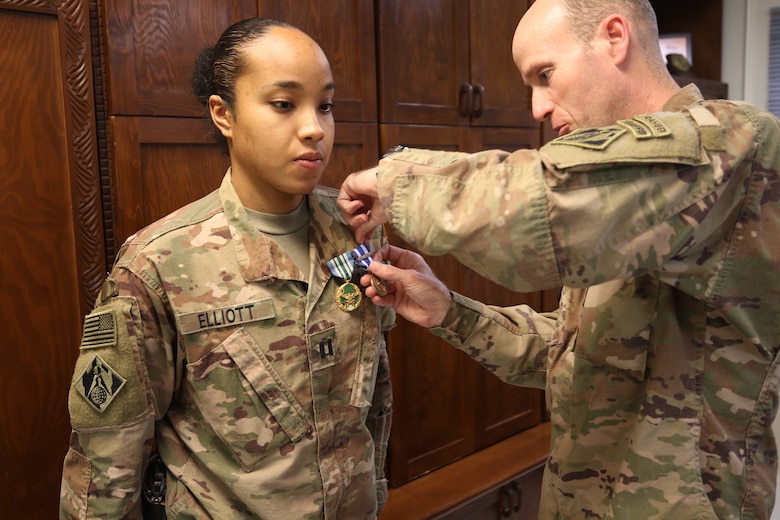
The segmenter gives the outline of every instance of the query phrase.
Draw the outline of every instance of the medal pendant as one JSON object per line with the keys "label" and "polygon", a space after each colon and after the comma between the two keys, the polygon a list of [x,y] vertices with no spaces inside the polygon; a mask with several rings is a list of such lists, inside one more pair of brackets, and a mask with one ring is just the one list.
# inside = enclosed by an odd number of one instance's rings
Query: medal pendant
{"label": "medal pendant", "polygon": [[382,296],[387,296],[388,292],[387,288],[383,281],[373,274],[371,274],[371,285],[374,289],[377,295]]}
{"label": "medal pendant", "polygon": [[341,310],[347,312],[351,312],[355,310],[360,306],[362,299],[362,295],[358,285],[350,281],[348,281],[339,287],[336,292],[335,299],[336,303]]}

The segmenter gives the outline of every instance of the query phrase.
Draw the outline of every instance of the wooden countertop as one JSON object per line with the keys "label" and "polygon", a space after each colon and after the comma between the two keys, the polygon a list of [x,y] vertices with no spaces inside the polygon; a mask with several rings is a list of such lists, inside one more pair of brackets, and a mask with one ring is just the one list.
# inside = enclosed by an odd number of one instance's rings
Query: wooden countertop
{"label": "wooden countertop", "polygon": [[388,502],[378,520],[419,520],[431,518],[510,481],[525,472],[544,463],[547,459],[550,439],[550,422],[545,422],[418,478],[400,487],[390,489]]}

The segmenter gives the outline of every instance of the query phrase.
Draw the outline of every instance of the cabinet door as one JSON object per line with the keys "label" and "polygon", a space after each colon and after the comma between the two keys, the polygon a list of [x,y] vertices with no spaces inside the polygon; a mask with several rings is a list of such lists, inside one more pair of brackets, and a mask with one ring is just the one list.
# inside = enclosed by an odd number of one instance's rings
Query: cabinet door
{"label": "cabinet door", "polygon": [[382,0],[377,3],[379,26],[378,43],[380,77],[382,82],[381,103],[381,122],[390,123],[468,125],[468,118],[459,113],[459,90],[462,85],[469,86],[468,0]]}
{"label": "cabinet door", "polygon": [[381,101],[382,121],[389,123],[529,127],[537,127],[530,113],[528,94],[512,58],[511,49],[515,28],[528,6],[529,0],[384,0],[378,2],[379,18],[379,55],[382,84]]}
{"label": "cabinet door", "polygon": [[224,29],[236,21],[257,15],[255,0],[206,0],[174,2],[162,2],[158,0],[125,0],[121,1],[102,2],[106,26],[109,100],[109,113],[116,115],[200,116],[203,110],[191,92],[189,78],[192,64],[199,53],[205,46],[213,46]]}
{"label": "cabinet door", "polygon": [[526,127],[538,127],[531,114],[528,91],[514,62],[511,49],[515,28],[532,0],[470,0],[470,80],[475,91],[475,98],[472,113],[472,125],[483,126]]}
{"label": "cabinet door", "polygon": [[219,146],[208,140],[209,129],[203,120],[190,118],[112,117],[108,120],[113,150],[113,166],[115,202],[115,235],[120,245],[131,234],[180,207],[201,197],[218,188],[230,161]]}
{"label": "cabinet door", "polygon": [[[423,328],[399,318],[398,323],[388,336],[388,346],[393,384],[394,410],[388,457],[388,471],[391,486],[399,486],[422,474],[447,464],[472,452],[474,444],[473,432],[472,399],[464,382],[471,361],[465,355],[431,334]],[[383,150],[400,143],[414,147],[450,150],[460,150],[467,146],[468,128],[449,126],[445,127],[400,125],[379,125]],[[430,257],[424,255],[435,274],[449,287],[457,290],[460,279],[460,264],[449,255]],[[390,239],[392,243],[406,248],[414,249],[391,232]]]}
{"label": "cabinet door", "polygon": [[343,181],[350,173],[365,169],[376,165],[379,157],[378,136],[378,125],[374,123],[336,123],[336,136],[331,158],[319,184],[339,189]]}
{"label": "cabinet door", "polygon": [[327,2],[297,0],[293,2],[286,0],[259,0],[259,15],[279,19],[303,30],[319,43],[329,60],[334,78],[336,95],[334,113],[337,121],[371,122],[377,120],[377,93],[373,0],[331,0]]}

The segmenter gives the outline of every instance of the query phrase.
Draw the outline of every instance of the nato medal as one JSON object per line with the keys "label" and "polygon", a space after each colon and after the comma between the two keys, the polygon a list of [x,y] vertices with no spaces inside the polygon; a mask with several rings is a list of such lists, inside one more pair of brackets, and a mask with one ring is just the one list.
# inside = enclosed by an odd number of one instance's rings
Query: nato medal
{"label": "nato medal", "polygon": [[362,299],[362,295],[360,289],[355,283],[349,281],[338,287],[335,298],[336,303],[341,310],[347,312],[351,312],[355,310],[360,306]]}
{"label": "nato medal", "polygon": [[385,296],[389,293],[386,286],[382,280],[373,274],[371,274],[371,285],[374,289],[377,295],[381,296],[379,297]]}

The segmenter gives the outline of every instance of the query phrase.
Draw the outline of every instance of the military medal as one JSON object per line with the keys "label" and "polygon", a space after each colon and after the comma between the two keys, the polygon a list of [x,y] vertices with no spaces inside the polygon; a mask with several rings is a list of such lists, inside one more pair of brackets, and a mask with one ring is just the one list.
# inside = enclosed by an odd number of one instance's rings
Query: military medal
{"label": "military medal", "polygon": [[342,311],[351,312],[357,309],[360,305],[362,301],[362,294],[358,285],[350,281],[348,281],[339,287],[336,292],[336,304]]}
{"label": "military medal", "polygon": [[371,285],[374,289],[377,295],[381,296],[379,297],[386,296],[388,293],[387,288],[383,281],[373,274],[371,274]]}
{"label": "military medal", "polygon": [[357,309],[362,301],[364,288],[359,284],[360,277],[368,272],[368,266],[372,259],[372,251],[368,245],[362,244],[353,250],[342,254],[328,261],[327,264],[332,274],[336,277],[343,279],[344,283],[338,287],[335,296],[335,302],[342,311],[351,312]]}

